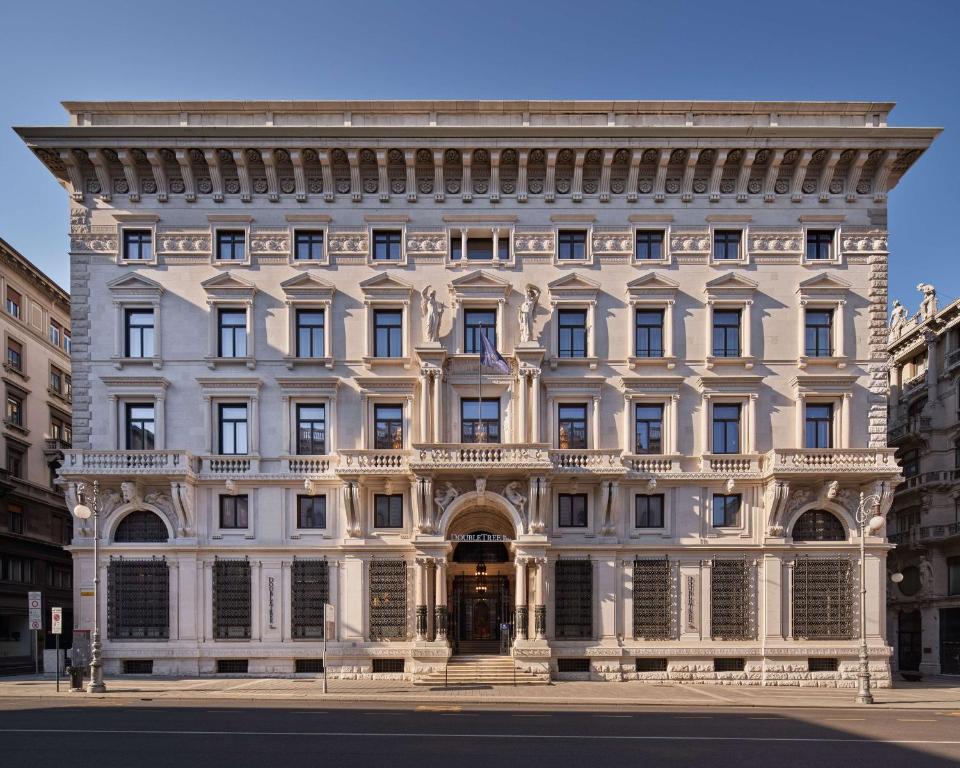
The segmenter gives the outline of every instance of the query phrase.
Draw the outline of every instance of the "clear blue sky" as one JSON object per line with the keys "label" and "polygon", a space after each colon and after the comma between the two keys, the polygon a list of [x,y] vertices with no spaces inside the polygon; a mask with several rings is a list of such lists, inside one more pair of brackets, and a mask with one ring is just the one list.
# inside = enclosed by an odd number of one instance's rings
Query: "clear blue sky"
{"label": "clear blue sky", "polygon": [[67,285],[67,196],[8,126],[62,123],[61,99],[356,98],[489,98],[869,100],[898,102],[891,125],[945,126],[946,130],[894,191],[890,201],[891,293],[913,310],[920,302],[914,286],[921,280],[934,282],[944,300],[960,295],[960,255],[955,236],[942,240],[960,220],[960,41],[960,1],[810,0],[799,2],[716,0],[495,2],[415,1],[400,2],[262,0],[133,2],[9,1],[3,8],[4,37],[0,62],[0,234],[63,285]]}

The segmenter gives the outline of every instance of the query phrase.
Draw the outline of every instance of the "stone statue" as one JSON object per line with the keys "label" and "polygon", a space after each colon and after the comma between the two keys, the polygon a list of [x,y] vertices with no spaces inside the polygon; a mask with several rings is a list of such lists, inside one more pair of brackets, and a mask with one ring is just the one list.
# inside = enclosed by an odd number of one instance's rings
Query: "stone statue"
{"label": "stone statue", "polygon": [[445,306],[436,298],[436,290],[428,284],[423,291],[421,303],[421,311],[424,318],[424,329],[425,341],[431,343],[435,343],[439,342],[439,335],[440,323]]}
{"label": "stone statue", "polygon": [[923,321],[928,321],[934,319],[937,313],[937,306],[936,291],[933,285],[925,283],[919,283],[916,289],[924,294],[920,306],[920,314]]}
{"label": "stone statue", "polygon": [[438,491],[434,498],[435,502],[442,512],[459,496],[459,491],[450,482],[446,482],[443,489]]}
{"label": "stone statue", "polygon": [[533,340],[533,322],[540,296],[540,290],[529,283],[525,290],[523,302],[521,304],[518,315],[520,330],[520,342],[529,342]]}
{"label": "stone statue", "polygon": [[925,555],[921,557],[917,564],[923,594],[932,594],[934,590],[934,574],[932,565]]}
{"label": "stone statue", "polygon": [[521,492],[521,485],[519,481],[512,481],[504,488],[504,495],[518,511],[522,520],[526,520],[526,505],[528,500],[526,495]]}
{"label": "stone statue", "polygon": [[897,300],[894,300],[891,315],[889,330],[889,337],[891,341],[899,338],[907,321],[908,315],[907,309]]}

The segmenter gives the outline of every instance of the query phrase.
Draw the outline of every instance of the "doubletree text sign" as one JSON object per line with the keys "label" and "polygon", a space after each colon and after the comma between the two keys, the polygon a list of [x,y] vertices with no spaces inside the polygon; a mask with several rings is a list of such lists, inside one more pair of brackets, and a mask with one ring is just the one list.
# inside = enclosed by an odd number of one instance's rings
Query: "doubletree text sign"
{"label": "doubletree text sign", "polygon": [[42,617],[41,613],[42,603],[41,592],[37,591],[30,591],[28,595],[29,627],[32,630],[42,630]]}

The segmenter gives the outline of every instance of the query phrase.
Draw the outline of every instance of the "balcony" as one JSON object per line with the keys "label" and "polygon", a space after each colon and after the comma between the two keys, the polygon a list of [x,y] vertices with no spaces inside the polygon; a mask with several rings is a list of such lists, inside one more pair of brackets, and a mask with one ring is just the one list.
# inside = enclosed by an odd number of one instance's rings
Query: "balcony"
{"label": "balcony", "polygon": [[182,477],[194,474],[197,470],[197,458],[187,451],[171,450],[99,451],[83,450],[65,450],[61,472],[66,476],[112,475],[161,476],[178,476]]}
{"label": "balcony", "polygon": [[628,472],[644,475],[663,475],[678,471],[679,467],[679,457],[670,455],[658,454],[624,454],[622,460]]}
{"label": "balcony", "polygon": [[914,416],[897,420],[889,427],[888,434],[888,443],[892,444],[899,443],[916,436],[931,429],[931,421],[929,417],[919,416]]}
{"label": "balcony", "polygon": [[282,464],[285,472],[293,475],[312,476],[334,476],[338,457],[329,455],[293,455],[282,457]]}
{"label": "balcony", "polygon": [[200,458],[201,473],[208,475],[225,475],[232,476],[259,472],[259,457],[250,455],[208,455]]}
{"label": "balcony", "polygon": [[947,372],[951,372],[958,366],[960,366],[960,348],[947,352],[945,359],[945,368]]}
{"label": "balcony", "polygon": [[717,475],[719,479],[735,476],[747,476],[759,474],[764,456],[757,454],[704,454],[701,458],[701,472]]}
{"label": "balcony", "polygon": [[410,451],[405,449],[361,449],[357,450],[340,450],[339,459],[335,469],[336,473],[347,475],[382,475],[405,474],[409,471],[410,457]]}
{"label": "balcony", "polygon": [[[471,443],[455,443],[451,444],[414,444],[413,456],[410,461],[410,469],[417,472],[424,472],[448,470],[462,472],[478,472],[489,473],[521,471],[548,471],[554,468],[548,445],[543,443],[513,444]],[[568,455],[581,451],[556,451]]]}
{"label": "balcony", "polygon": [[944,490],[950,490],[960,478],[960,470],[945,470],[925,472],[914,475],[906,478],[902,484],[897,488],[896,493],[899,494],[915,491],[922,488],[929,488],[939,486]]}
{"label": "balcony", "polygon": [[926,388],[926,370],[903,383],[901,390],[901,400],[906,400],[917,394],[922,390]]}
{"label": "balcony", "polygon": [[764,467],[767,472],[774,475],[845,474],[871,475],[882,474],[893,476],[899,473],[899,467],[895,459],[893,449],[869,449],[776,449],[767,453]]}
{"label": "balcony", "polygon": [[951,523],[949,524],[924,526],[919,527],[919,540],[923,542],[940,541],[960,537],[960,522]]}
{"label": "balcony", "polygon": [[619,449],[550,449],[548,454],[554,472],[560,474],[578,474],[621,475],[626,472]]}

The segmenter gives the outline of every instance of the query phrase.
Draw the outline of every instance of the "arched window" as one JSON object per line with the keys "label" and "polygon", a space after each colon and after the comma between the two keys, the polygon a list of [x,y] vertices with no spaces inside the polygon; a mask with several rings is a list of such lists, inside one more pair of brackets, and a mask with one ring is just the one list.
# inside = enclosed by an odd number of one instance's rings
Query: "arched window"
{"label": "arched window", "polygon": [[162,519],[156,513],[146,510],[137,510],[129,514],[118,524],[114,536],[114,541],[120,543],[155,543],[168,541],[168,533],[167,528]]}
{"label": "arched window", "polygon": [[794,541],[844,541],[846,537],[846,532],[842,523],[833,513],[823,510],[810,510],[801,515],[794,526],[792,537]]}

